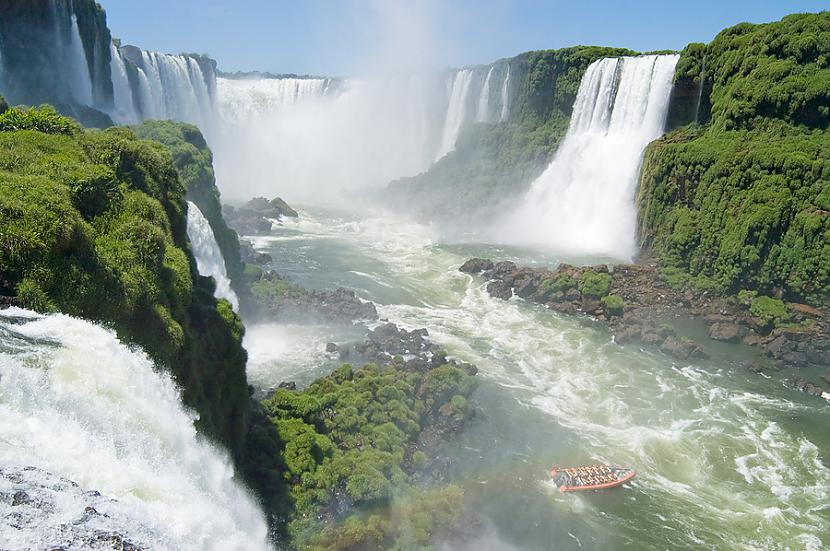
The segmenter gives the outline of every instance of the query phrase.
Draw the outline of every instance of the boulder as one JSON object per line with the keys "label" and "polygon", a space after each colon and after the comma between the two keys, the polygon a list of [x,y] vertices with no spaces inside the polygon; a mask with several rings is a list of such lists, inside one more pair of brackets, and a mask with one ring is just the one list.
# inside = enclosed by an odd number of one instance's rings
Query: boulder
{"label": "boulder", "polygon": [[487,259],[477,258],[473,258],[466,261],[458,270],[464,273],[477,274],[486,271],[492,270],[494,266],[493,262]]}
{"label": "boulder", "polygon": [[487,284],[486,290],[491,296],[505,300],[507,300],[511,298],[513,294],[512,289],[509,285],[502,281],[498,280],[494,280]]}
{"label": "boulder", "polygon": [[744,336],[745,330],[743,327],[737,324],[728,322],[715,322],[710,326],[708,331],[709,337],[714,340],[732,343],[737,343]]}

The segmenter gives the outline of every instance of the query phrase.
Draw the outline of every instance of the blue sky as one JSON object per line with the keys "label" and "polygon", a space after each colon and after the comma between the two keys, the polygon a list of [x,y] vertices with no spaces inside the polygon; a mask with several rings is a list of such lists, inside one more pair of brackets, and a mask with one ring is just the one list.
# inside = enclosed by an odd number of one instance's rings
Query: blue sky
{"label": "blue sky", "polygon": [[327,75],[356,75],[376,70],[422,66],[459,66],[487,62],[528,50],[590,44],[626,47],[640,51],[681,48],[690,41],[708,42],[723,28],[742,21],[761,22],[776,20],[791,12],[830,10],[830,0],[699,0],[694,2],[665,0],[491,0],[98,0],[107,9],[109,25],[115,37],[147,49],[173,53],[186,52],[208,53],[218,61],[220,69]]}

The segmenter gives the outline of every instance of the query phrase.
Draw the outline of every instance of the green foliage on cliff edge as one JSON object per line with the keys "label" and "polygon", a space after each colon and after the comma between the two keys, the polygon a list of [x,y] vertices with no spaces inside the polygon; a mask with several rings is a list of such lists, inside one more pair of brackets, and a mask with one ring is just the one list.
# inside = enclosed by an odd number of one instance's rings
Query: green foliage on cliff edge
{"label": "green foliage on cliff edge", "polygon": [[794,300],[825,302],[830,291],[830,79],[830,13],[792,15],[779,22],[761,25],[742,24],[721,32],[710,45],[689,45],[678,64],[678,79],[694,79],[705,84],[703,101],[705,127],[693,124],[677,129],[652,144],[646,152],[637,200],[642,239],[662,252],[668,263],[693,275],[710,277],[722,290],[754,289],[766,294],[782,294]]}
{"label": "green foliage on cliff edge", "polygon": [[154,359],[169,368],[182,388],[184,400],[199,412],[199,426],[239,455],[245,435],[248,401],[241,322],[225,301],[214,301],[211,280],[198,277],[186,237],[185,192],[175,172],[168,151],[159,143],[139,140],[128,128],[114,128],[103,131],[87,131],[50,109],[22,110],[11,108],[0,117],[0,294],[15,297],[21,305],[43,311],[58,311],[111,324],[122,339],[142,346]]}
{"label": "green foliage on cliff edge", "polygon": [[631,50],[589,46],[579,46],[557,50],[533,51],[494,64],[500,72],[510,68],[509,116],[506,122],[473,124],[459,136],[455,149],[420,175],[395,181],[389,187],[389,199],[430,218],[463,225],[473,216],[487,220],[522,195],[549,162],[567,130],[574,101],[584,72],[592,62],[603,57],[633,55]]}
{"label": "green foliage on cliff edge", "polygon": [[148,121],[131,128],[139,138],[160,142],[168,148],[180,180],[185,187],[187,199],[195,203],[209,223],[225,261],[226,269],[234,290],[241,300],[243,309],[248,306],[250,298],[244,275],[244,265],[240,257],[239,243],[237,233],[228,227],[221,213],[220,193],[216,185],[212,153],[199,129],[195,126],[184,123],[169,121]]}

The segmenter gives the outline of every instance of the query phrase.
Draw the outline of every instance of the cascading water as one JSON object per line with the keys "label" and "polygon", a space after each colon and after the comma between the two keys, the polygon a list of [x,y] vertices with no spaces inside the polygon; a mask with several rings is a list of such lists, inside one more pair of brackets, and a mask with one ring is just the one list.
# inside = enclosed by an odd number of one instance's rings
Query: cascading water
{"label": "cascading water", "polygon": [[322,98],[325,94],[330,79],[316,78],[299,79],[294,78],[233,79],[217,78],[217,87],[221,113],[238,120],[245,118],[270,115],[307,101]]}
{"label": "cascading water", "polygon": [[130,124],[137,122],[138,118],[135,109],[132,90],[130,86],[124,62],[120,52],[114,43],[110,43],[110,49],[111,59],[110,64],[110,68],[113,86],[114,104],[114,108],[112,114],[113,119],[119,123]]}
{"label": "cascading water", "polygon": [[511,242],[540,245],[566,255],[597,256],[629,260],[636,254],[636,211],[633,201],[643,151],[648,143],[660,136],[663,132],[677,55],[651,55],[637,57],[607,58],[592,63],[581,80],[568,133],[550,165],[532,185],[522,205],[501,228]]}
{"label": "cascading water", "polygon": [[[14,507],[19,522],[0,522],[0,538],[4,548],[19,549],[75,547],[85,525],[95,530],[112,525],[127,541],[152,549],[266,549],[267,529],[264,517],[246,491],[233,480],[233,469],[227,457],[199,437],[193,425],[194,416],[182,407],[177,387],[168,376],[156,371],[146,354],[120,343],[114,333],[91,323],[60,314],[44,316],[12,307],[0,313],[0,489],[10,486],[35,499]],[[116,501],[99,498],[92,490]],[[88,542],[83,548],[99,548]],[[5,499],[0,510],[7,513]]]}
{"label": "cascading water", "polygon": [[436,158],[438,160],[454,149],[456,142],[466,118],[467,106],[467,101],[473,72],[469,69],[463,69],[455,73],[452,82],[451,90],[441,142]]}
{"label": "cascading water", "polygon": [[505,78],[502,85],[501,96],[501,109],[500,120],[501,122],[506,121],[509,115],[509,93],[510,71],[510,67],[508,63],[506,71]]}
{"label": "cascading water", "polygon": [[73,99],[82,105],[93,106],[93,100],[92,81],[86,55],[78,26],[77,18],[73,13],[71,16],[71,30],[69,48],[68,52],[70,69],[69,73],[71,92]]}
{"label": "cascading water", "polygon": [[187,232],[193,248],[193,253],[196,260],[199,273],[204,276],[214,277],[216,285],[215,295],[219,298],[223,298],[229,301],[235,310],[238,310],[239,302],[237,295],[232,289],[227,275],[225,262],[209,223],[197,206],[189,200],[187,218]]}
{"label": "cascading water", "polygon": [[494,67],[491,66],[487,73],[486,77],[483,83],[478,104],[477,116],[476,118],[477,122],[486,122],[489,117],[490,82]]}

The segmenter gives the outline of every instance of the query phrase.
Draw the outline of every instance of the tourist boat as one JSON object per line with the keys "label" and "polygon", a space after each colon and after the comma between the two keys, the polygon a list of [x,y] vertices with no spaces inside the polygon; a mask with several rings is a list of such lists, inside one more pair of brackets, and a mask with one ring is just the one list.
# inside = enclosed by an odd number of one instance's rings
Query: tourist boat
{"label": "tourist boat", "polygon": [[632,479],[636,474],[635,470],[614,465],[590,465],[586,466],[565,468],[558,466],[552,467],[550,475],[557,486],[562,492],[597,490],[619,486]]}

